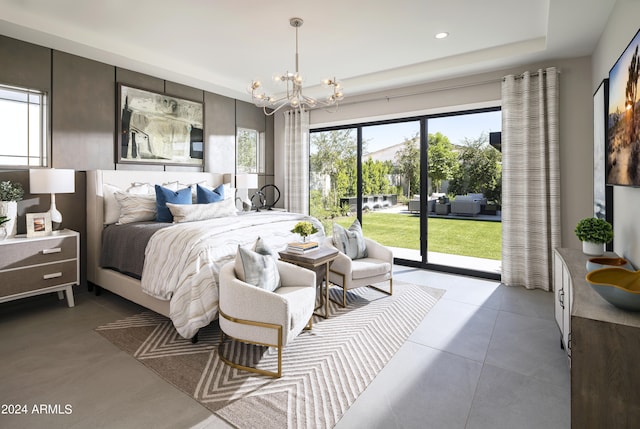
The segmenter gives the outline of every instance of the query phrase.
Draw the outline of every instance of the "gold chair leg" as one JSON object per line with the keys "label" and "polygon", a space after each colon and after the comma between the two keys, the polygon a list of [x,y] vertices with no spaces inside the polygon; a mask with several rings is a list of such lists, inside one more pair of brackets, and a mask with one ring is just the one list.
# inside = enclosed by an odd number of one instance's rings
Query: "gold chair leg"
{"label": "gold chair leg", "polygon": [[346,290],[344,286],[346,278],[345,274],[336,271],[330,270],[330,272],[335,274],[341,277],[343,279],[342,280],[341,284],[337,284],[337,286],[341,287],[343,291],[343,297],[342,302],[336,300],[332,298],[330,298],[330,300],[339,305],[343,307],[343,308],[346,307]]}
{"label": "gold chair leg", "polygon": [[[219,316],[233,322],[246,325],[263,327],[267,328],[276,329],[278,332],[278,344],[270,344],[253,342],[235,338],[225,334],[221,329],[221,340],[218,346],[218,353],[221,360],[230,367],[250,372],[273,377],[280,378],[282,374],[283,327],[280,325],[234,318],[225,314],[219,309]],[[224,342],[228,338],[234,341],[239,341],[247,344],[277,348],[278,357],[277,361],[277,372],[269,371],[247,366],[234,362],[230,359],[224,356],[223,349]]]}
{"label": "gold chair leg", "polygon": [[393,289],[393,280],[391,277],[389,280],[389,291],[370,285],[368,286],[371,288],[386,294],[388,295],[392,295]]}

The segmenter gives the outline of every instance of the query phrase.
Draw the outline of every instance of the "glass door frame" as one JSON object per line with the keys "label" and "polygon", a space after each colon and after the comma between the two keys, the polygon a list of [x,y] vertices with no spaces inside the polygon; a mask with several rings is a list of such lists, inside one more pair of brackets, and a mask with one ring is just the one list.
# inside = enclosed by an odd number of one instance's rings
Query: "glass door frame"
{"label": "glass door frame", "polygon": [[419,121],[420,131],[419,141],[420,145],[420,186],[419,190],[420,200],[420,260],[411,260],[394,257],[394,263],[398,265],[418,268],[460,275],[464,275],[493,280],[501,280],[501,274],[453,266],[430,263],[428,259],[428,214],[427,209],[428,201],[428,121],[431,119],[489,112],[501,110],[500,106],[418,116],[404,118],[392,119],[310,129],[310,133],[331,131],[343,129],[355,129],[357,134],[357,155],[356,160],[357,188],[357,204],[356,217],[362,225],[363,180],[362,175],[362,149],[363,127],[383,125],[405,122]]}

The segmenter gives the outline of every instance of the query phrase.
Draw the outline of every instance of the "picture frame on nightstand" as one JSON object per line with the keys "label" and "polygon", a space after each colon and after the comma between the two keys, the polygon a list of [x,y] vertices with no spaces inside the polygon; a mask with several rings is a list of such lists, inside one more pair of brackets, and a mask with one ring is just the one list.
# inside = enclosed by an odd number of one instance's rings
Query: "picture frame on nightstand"
{"label": "picture frame on nightstand", "polygon": [[33,237],[50,235],[52,231],[52,227],[51,216],[49,212],[43,213],[27,213],[26,217],[27,237]]}

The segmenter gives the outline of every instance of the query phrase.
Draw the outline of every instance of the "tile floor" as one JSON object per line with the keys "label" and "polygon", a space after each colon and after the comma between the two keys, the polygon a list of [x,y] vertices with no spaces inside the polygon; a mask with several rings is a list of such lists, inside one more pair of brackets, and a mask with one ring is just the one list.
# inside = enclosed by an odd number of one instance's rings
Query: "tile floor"
{"label": "tile floor", "polygon": [[[559,332],[553,318],[553,296],[549,293],[504,287],[495,282],[396,266],[394,278],[448,290],[404,345],[337,424],[336,429],[355,428],[520,428],[570,428],[570,394],[569,371],[565,356],[559,347]],[[140,308],[108,293],[98,297],[78,289],[75,308],[69,309],[52,294],[0,304],[0,404],[47,404],[72,405],[72,414],[17,415],[0,414],[0,428],[222,428],[228,426],[191,399],[93,331],[96,326],[139,312]]]}

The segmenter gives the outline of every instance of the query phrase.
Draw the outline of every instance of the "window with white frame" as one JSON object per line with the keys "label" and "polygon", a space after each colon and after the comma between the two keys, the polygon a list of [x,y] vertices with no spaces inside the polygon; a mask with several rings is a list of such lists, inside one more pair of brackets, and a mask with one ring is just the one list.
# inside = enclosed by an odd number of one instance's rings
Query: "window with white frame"
{"label": "window with white frame", "polygon": [[29,89],[0,85],[0,166],[48,166],[47,141],[47,98],[46,93]]}

